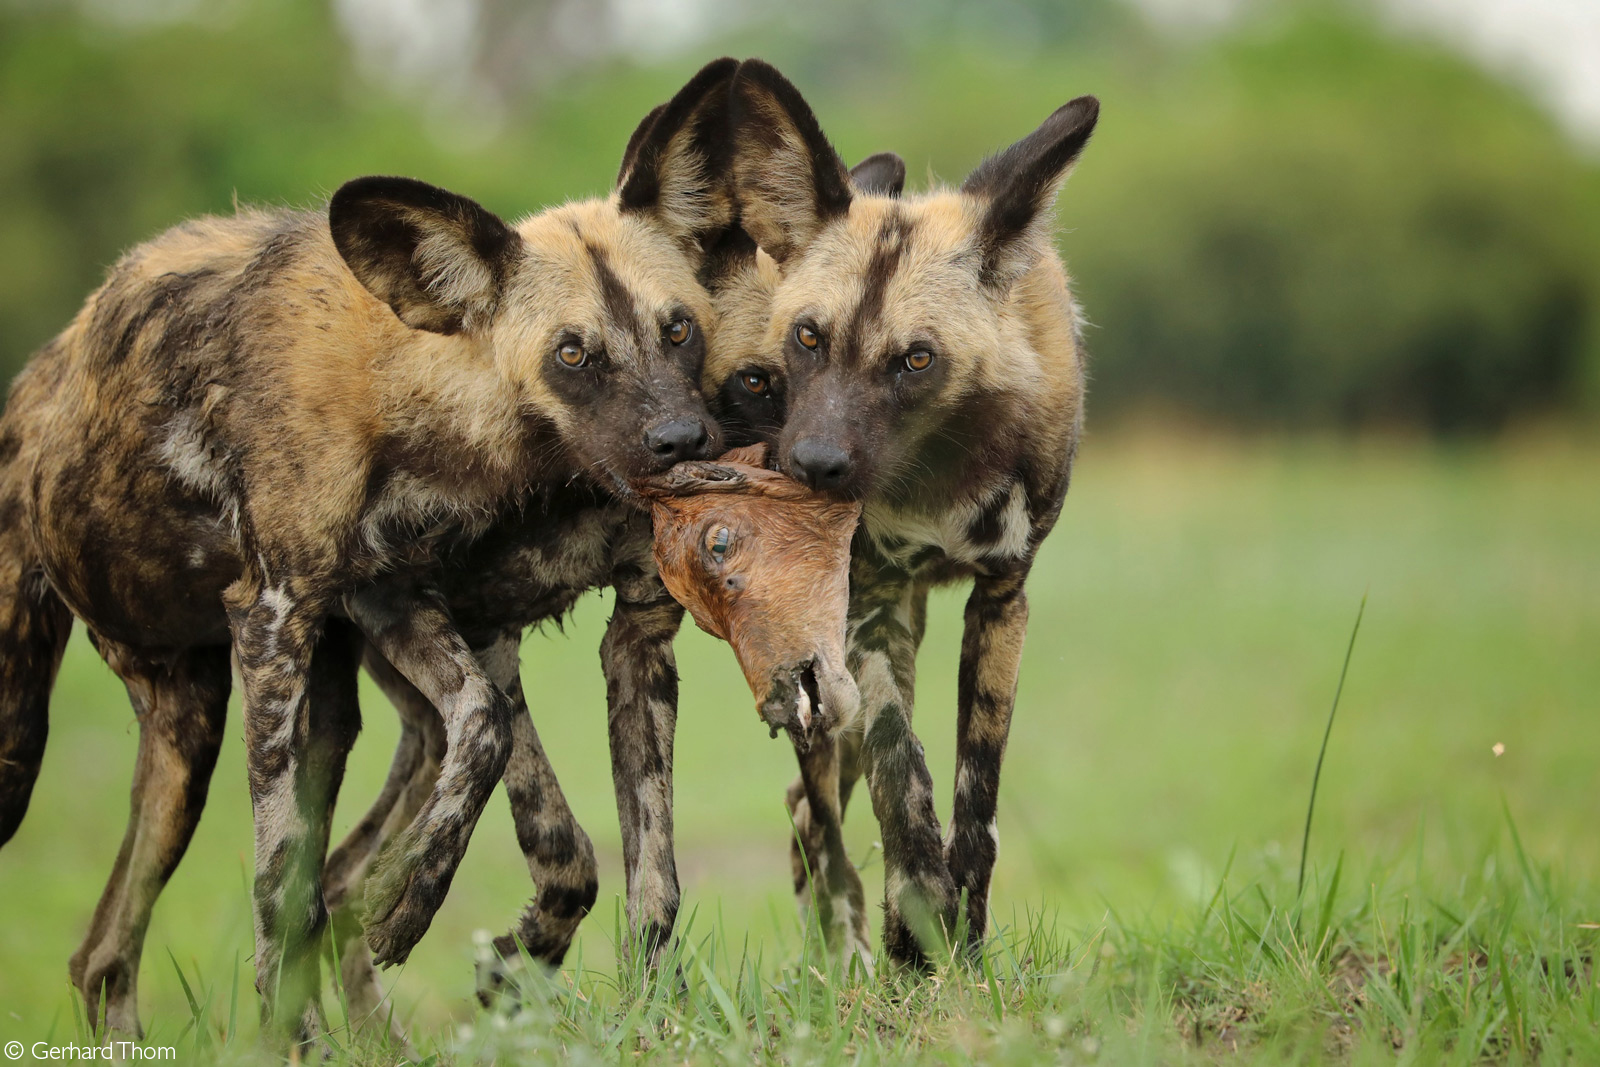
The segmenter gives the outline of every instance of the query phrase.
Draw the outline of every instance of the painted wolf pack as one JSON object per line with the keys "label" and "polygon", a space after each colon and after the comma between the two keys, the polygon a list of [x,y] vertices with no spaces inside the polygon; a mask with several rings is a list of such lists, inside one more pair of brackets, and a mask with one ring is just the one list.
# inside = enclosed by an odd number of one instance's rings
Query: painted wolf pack
{"label": "painted wolf pack", "polygon": [[[916,967],[984,940],[997,847],[996,800],[1027,622],[1026,577],[1066,495],[1084,413],[1083,323],[1053,241],[1052,204],[1098,121],[1095,98],[1077,97],[952,187],[908,195],[901,158],[882,152],[848,169],[796,87],[762,60],[711,62],[634,129],[612,194],[506,222],[464,196],[404,177],[357,177],[316,211],[248,210],[184,223],[132,250],[12,384],[0,431],[0,845],[22,822],[45,749],[50,695],[74,618],[127,689],[141,728],[127,834],[69,975],[99,1033],[141,1034],[136,987],[148,919],[200,820],[238,674],[254,825],[254,963],[265,1025],[285,1045],[316,1040],[323,1027],[321,958],[331,937],[352,1017],[394,1034],[376,968],[405,961],[440,906],[495,782],[504,781],[535,895],[478,974],[481,998],[506,990],[523,959],[558,965],[599,890],[594,850],[564,799],[518,677],[523,630],[567,613],[585,590],[613,588],[616,604],[600,650],[626,881],[626,950],[652,962],[672,937],[679,905],[671,799],[678,680],[672,644],[685,612],[732,646],[766,729],[793,742],[800,774],[788,788],[795,890],[830,942],[862,964]],[[950,826],[941,828],[928,767],[912,725],[915,662],[931,587],[970,580],[958,674],[957,766]],[[356,678],[364,667],[397,709],[402,730],[384,788],[347,837],[329,850],[332,810],[360,720]],[[840,836],[848,802],[863,777],[884,847],[883,961],[876,960],[862,884]]]}

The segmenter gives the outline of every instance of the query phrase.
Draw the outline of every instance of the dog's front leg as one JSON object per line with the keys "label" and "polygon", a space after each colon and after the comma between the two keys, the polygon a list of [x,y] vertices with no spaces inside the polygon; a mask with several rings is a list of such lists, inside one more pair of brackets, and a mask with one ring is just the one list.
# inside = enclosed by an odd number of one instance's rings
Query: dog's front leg
{"label": "dog's front leg", "polygon": [[795,892],[803,916],[815,901],[819,927],[829,948],[859,960],[870,975],[873,968],[872,948],[865,909],[864,889],[858,872],[850,860],[841,834],[845,795],[841,782],[847,773],[853,781],[854,767],[842,768],[842,757],[855,747],[851,737],[818,736],[804,752],[797,752],[801,774],[786,799],[794,822],[791,847]]}
{"label": "dog's front leg", "polygon": [[917,594],[910,581],[887,580],[880,572],[869,582],[857,580],[852,593],[849,662],[861,695],[862,756],[871,800],[882,834],[885,868],[885,949],[892,960],[925,968],[931,955],[941,952],[955,932],[958,897],[944,857],[940,824],[934,807],[932,782],[921,743],[910,729],[918,624],[916,616]]}
{"label": "dog's front leg", "polygon": [[378,966],[404,962],[441,905],[487,799],[504,770],[511,750],[510,701],[488,678],[450,618],[442,597],[430,586],[395,579],[347,597],[346,608],[381,655],[407,678],[438,710],[445,726],[446,750],[434,788],[410,825],[389,844],[377,861],[365,893],[367,908],[367,941]]}
{"label": "dog's front leg", "polygon": [[1026,567],[995,575],[978,575],[965,610],[965,625],[958,672],[958,729],[953,814],[944,854],[958,891],[966,890],[968,946],[978,946],[985,933],[989,889],[998,849],[996,810],[1000,776],[1015,700],[1022,651],[1028,620],[1028,607],[1024,587]]}
{"label": "dog's front leg", "polygon": [[493,681],[505,692],[512,705],[512,751],[503,776],[519,842],[538,893],[524,910],[516,931],[495,938],[492,958],[479,962],[478,996],[486,1005],[520,963],[522,948],[533,958],[555,967],[561,963],[582,918],[592,909],[598,890],[597,865],[592,844],[571,810],[539,738],[521,687],[519,671],[519,633],[513,630],[476,654]]}
{"label": "dog's front leg", "polygon": [[600,650],[607,683],[608,719],[614,782],[623,839],[627,898],[628,944],[623,947],[653,963],[672,934],[680,899],[673,847],[673,747],[678,695],[678,679],[672,645],[684,613],[653,574],[616,581],[617,603]]}
{"label": "dog's front leg", "polygon": [[250,575],[229,588],[226,599],[242,685],[248,772],[255,827],[255,876],[253,896],[256,948],[256,986],[263,1000],[263,1023],[297,1045],[313,1040],[321,1028],[319,948],[328,917],[320,885],[328,820],[338,779],[347,742],[341,731],[317,733],[310,704],[313,654],[325,620],[324,604],[293,581],[272,584]]}

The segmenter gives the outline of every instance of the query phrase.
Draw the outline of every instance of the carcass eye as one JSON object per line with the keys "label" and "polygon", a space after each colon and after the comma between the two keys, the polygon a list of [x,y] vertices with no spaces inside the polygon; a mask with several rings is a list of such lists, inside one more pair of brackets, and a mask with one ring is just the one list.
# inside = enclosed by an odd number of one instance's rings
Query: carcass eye
{"label": "carcass eye", "polygon": [[686,343],[693,336],[693,324],[687,319],[678,319],[669,324],[667,328],[667,337],[670,343],[675,346],[680,346]]}
{"label": "carcass eye", "polygon": [[820,336],[816,331],[805,325],[798,325],[795,330],[795,336],[800,345],[808,350],[814,350],[820,345]]}
{"label": "carcass eye", "polygon": [[558,349],[556,354],[559,361],[566,367],[575,369],[583,367],[588,361],[588,354],[582,346],[574,343],[564,343]]}
{"label": "carcass eye", "polygon": [[710,541],[709,549],[714,560],[720,565],[725,559],[732,539],[731,532],[727,527],[721,527],[715,532]]}
{"label": "carcass eye", "polygon": [[747,391],[757,396],[764,396],[769,392],[770,384],[768,377],[763,373],[753,371],[743,372],[740,378],[742,384]]}

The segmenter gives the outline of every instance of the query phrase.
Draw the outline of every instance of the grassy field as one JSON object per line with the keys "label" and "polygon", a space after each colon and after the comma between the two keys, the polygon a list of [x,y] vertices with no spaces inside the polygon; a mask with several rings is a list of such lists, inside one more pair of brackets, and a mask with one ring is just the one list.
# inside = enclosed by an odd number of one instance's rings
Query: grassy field
{"label": "grassy field", "polygon": [[[564,633],[529,636],[522,669],[532,708],[574,808],[602,852],[602,896],[562,974],[530,994],[531,1008],[513,1019],[479,1016],[472,1000],[474,930],[504,930],[530,889],[503,798],[493,801],[445,908],[392,987],[396,1009],[423,1051],[526,1059],[815,1062],[944,1061],[1173,1062],[1248,1059],[1600,1062],[1600,995],[1593,961],[1600,904],[1600,446],[1563,437],[1448,450],[1401,442],[1220,441],[1145,434],[1089,441],[1063,519],[1034,572],[1030,637],[1000,801],[1002,848],[992,901],[1000,932],[981,967],[949,966],[933,982],[847,981],[805,940],[789,899],[783,790],[794,771],[786,742],[767,739],[728,650],[696,631],[679,640],[683,686],[677,757],[678,851],[688,925],[666,983],[618,973],[613,947],[622,882],[596,649],[609,604],[591,596]],[[65,971],[121,837],[137,730],[125,696],[76,636],[55,699],[50,747],[28,821],[0,855],[0,1040],[66,1038],[75,1026]],[[249,810],[235,718],[196,841],[158,908],[148,939],[140,1002],[151,1041],[179,1044],[181,1062],[234,1027],[223,1058],[248,1055],[256,1011],[248,967]],[[948,811],[960,594],[936,596],[921,665],[917,725]],[[383,699],[371,693],[335,831],[346,828],[380,783],[396,730]],[[1311,770],[1362,593],[1370,597],[1323,773],[1304,897],[1294,884]],[[882,891],[874,823],[863,799],[846,826],[872,896]],[[197,1031],[178,967],[203,1002]]]}

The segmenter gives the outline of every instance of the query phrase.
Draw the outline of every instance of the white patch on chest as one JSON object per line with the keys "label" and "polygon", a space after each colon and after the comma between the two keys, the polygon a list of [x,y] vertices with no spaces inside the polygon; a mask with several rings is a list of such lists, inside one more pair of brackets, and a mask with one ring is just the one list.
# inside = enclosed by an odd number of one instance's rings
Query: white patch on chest
{"label": "white patch on chest", "polygon": [[[948,561],[971,565],[982,561],[1020,558],[1027,552],[1031,529],[1025,491],[1020,482],[1004,483],[977,497],[956,501],[939,512],[899,509],[881,501],[869,501],[864,509],[863,524],[875,548],[889,561],[902,565],[929,548],[937,548]],[[989,522],[981,521],[987,513]]]}

